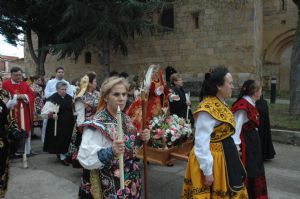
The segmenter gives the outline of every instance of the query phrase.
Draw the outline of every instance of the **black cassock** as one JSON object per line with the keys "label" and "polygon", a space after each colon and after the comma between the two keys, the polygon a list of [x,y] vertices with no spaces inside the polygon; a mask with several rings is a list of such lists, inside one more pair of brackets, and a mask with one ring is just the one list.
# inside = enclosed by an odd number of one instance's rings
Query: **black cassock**
{"label": "black cassock", "polygon": [[273,159],[275,154],[276,154],[274,148],[272,141],[270,126],[269,113],[269,111],[267,101],[262,98],[256,101],[256,107],[260,115],[260,123],[258,129],[261,142],[262,156],[264,160],[271,159]]}
{"label": "black cassock", "polygon": [[[174,86],[170,88],[174,91],[174,94],[178,95],[180,98],[180,100],[178,101],[173,100],[172,102],[169,102],[170,108],[170,112],[171,114],[175,114],[185,119],[186,117],[187,109],[188,107],[186,103],[186,98],[184,89],[181,87],[182,88],[178,88]],[[189,110],[189,116],[188,116],[191,123],[193,126],[194,120],[191,110]]]}
{"label": "black cassock", "polygon": [[47,101],[49,101],[55,104],[58,104],[59,106],[58,118],[57,123],[57,133],[55,137],[54,134],[54,129],[55,123],[53,119],[48,119],[46,130],[44,145],[43,150],[52,154],[60,154],[67,153],[71,139],[72,134],[75,121],[74,119],[72,107],[72,97],[68,94],[63,98],[59,95],[56,93],[49,97]]}

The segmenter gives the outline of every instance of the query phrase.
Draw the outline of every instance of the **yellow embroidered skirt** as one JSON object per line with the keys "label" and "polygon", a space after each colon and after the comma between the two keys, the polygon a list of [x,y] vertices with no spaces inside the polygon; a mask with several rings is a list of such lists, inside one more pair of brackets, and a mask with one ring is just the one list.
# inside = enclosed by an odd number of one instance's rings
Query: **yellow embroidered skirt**
{"label": "yellow embroidered skirt", "polygon": [[188,162],[185,174],[183,190],[182,197],[184,199],[247,199],[248,197],[247,192],[245,187],[237,193],[230,190],[227,183],[227,175],[225,159],[221,141],[217,143],[211,143],[210,146],[213,159],[213,171],[214,181],[212,185],[208,187],[203,184],[205,179],[203,173],[200,168],[198,161],[195,155],[194,148],[191,151]]}

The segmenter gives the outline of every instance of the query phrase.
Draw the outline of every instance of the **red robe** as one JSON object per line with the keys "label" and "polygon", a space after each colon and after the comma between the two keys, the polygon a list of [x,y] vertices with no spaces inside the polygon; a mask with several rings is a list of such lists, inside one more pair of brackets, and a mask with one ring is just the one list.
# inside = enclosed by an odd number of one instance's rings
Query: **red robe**
{"label": "red robe", "polygon": [[21,119],[20,108],[22,102],[24,109],[25,126],[25,130],[27,134],[30,132],[33,120],[34,96],[34,92],[26,82],[22,81],[18,84],[13,84],[11,80],[6,80],[8,81],[4,81],[2,86],[4,90],[8,91],[11,95],[13,98],[14,94],[23,94],[27,95],[28,99],[28,103],[27,103],[22,100],[18,100],[18,104],[14,106],[12,110],[12,117],[15,118],[18,124],[19,129],[21,129],[21,124],[20,117]]}

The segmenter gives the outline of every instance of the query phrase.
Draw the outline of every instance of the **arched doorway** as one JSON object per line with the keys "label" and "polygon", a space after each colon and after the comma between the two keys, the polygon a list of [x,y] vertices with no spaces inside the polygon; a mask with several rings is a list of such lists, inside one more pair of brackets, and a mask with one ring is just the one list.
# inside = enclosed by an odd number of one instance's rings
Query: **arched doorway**
{"label": "arched doorway", "polygon": [[287,47],[289,48],[284,49],[286,50],[282,53],[280,60],[279,71],[279,86],[278,84],[279,88],[278,89],[282,91],[288,91],[289,89],[289,84],[290,72],[291,58],[292,50],[292,46]]}
{"label": "arched doorway", "polygon": [[289,89],[289,83],[290,65],[290,61],[292,49],[292,46],[295,35],[295,29],[292,29],[280,34],[273,39],[270,43],[265,50],[264,62],[263,69],[263,74],[264,84],[266,84],[270,85],[271,76],[272,77],[276,77],[278,82],[277,86],[278,90],[283,91],[288,91]]}

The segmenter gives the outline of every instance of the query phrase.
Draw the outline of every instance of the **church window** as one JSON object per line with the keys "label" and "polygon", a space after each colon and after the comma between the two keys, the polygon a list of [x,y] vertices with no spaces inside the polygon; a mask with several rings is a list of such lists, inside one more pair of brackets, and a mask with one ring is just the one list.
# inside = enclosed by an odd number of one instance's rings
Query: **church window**
{"label": "church window", "polygon": [[167,5],[166,5],[162,12],[160,19],[160,25],[161,25],[168,28],[173,29],[174,27],[174,9],[173,4],[169,4]]}
{"label": "church window", "polygon": [[199,12],[193,12],[192,15],[194,23],[194,27],[195,29],[199,29]]}
{"label": "church window", "polygon": [[287,9],[287,4],[286,0],[280,0],[281,4],[281,10],[284,11]]}
{"label": "church window", "polygon": [[91,64],[91,57],[92,59],[91,54],[90,52],[86,52],[85,55],[85,64]]}

